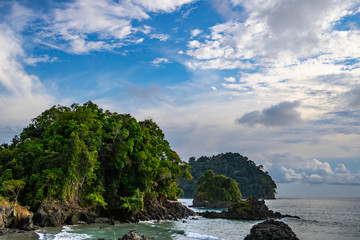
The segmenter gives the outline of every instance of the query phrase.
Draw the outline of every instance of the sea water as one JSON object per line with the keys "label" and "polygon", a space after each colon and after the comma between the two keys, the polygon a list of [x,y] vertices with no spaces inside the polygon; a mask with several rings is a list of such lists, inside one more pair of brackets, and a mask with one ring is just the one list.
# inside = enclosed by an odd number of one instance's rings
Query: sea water
{"label": "sea water", "polygon": [[[110,225],[80,225],[66,226],[59,228],[45,228],[32,232],[28,232],[24,234],[15,234],[4,236],[0,236],[0,240],[35,240],[39,239],[54,240],[78,240],[87,239],[96,240],[101,237],[110,240],[116,240],[131,230],[135,230],[138,232],[154,238],[158,240],[192,240],[196,239],[213,240],[236,240],[243,239],[250,231],[251,227],[262,221],[249,221],[218,219],[208,219],[200,217],[191,217],[188,219],[176,221],[146,222],[135,224],[122,224],[114,226]],[[301,219],[284,218],[282,221],[289,225],[300,239],[309,240],[353,240],[360,239],[360,198],[354,198],[310,199],[289,199],[266,200],[267,206],[274,211],[278,211],[283,214],[298,215]],[[189,206],[192,200],[186,199],[178,199],[186,205]],[[206,209],[193,209],[196,211],[203,211]]]}

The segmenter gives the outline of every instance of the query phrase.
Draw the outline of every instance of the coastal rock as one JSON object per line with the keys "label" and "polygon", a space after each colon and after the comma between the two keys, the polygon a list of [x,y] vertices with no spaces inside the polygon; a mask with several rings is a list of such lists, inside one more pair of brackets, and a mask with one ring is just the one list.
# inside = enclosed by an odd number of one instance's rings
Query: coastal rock
{"label": "coastal rock", "polygon": [[15,210],[14,206],[5,206],[0,208],[0,229],[2,229],[9,228],[13,222],[14,220],[15,214]]}
{"label": "coastal rock", "polygon": [[154,240],[154,238],[149,238],[144,235],[140,234],[135,231],[131,231],[129,232],[122,237],[121,239],[119,237],[119,240],[150,240]]}
{"label": "coastal rock", "polygon": [[154,220],[175,220],[187,218],[190,216],[196,216],[197,214],[177,201],[172,201],[165,199],[146,199],[144,205],[144,209],[141,211],[136,213],[133,217],[128,219],[136,220],[135,222],[139,221]]}
{"label": "coastal rock", "polygon": [[76,224],[80,221],[83,221],[87,223],[94,223],[96,218],[98,217],[97,214],[85,209],[73,208],[63,205],[58,202],[43,202],[40,206],[34,215],[34,224],[38,225],[42,227],[56,227],[64,225],[62,224],[67,224],[71,225]]}
{"label": "coastal rock", "polygon": [[56,227],[60,226],[65,222],[66,218],[65,213],[63,209],[60,205],[56,203],[51,203],[45,202],[40,205],[40,206],[34,216],[34,223],[42,227]]}
{"label": "coastal rock", "polygon": [[5,206],[0,208],[0,230],[3,230],[7,228],[17,228],[21,230],[25,230],[28,231],[35,230],[35,228],[33,224],[33,213],[27,210],[27,208],[20,206]]}
{"label": "coastal rock", "polygon": [[250,231],[250,234],[246,236],[244,240],[272,240],[276,239],[287,240],[299,240],[296,235],[288,225],[282,222],[278,221],[271,220],[267,220],[254,226],[252,228]]}
{"label": "coastal rock", "polygon": [[230,207],[233,203],[234,202],[228,201],[212,201],[212,202],[204,200],[199,200],[194,198],[192,207],[196,207],[211,208],[226,208]]}
{"label": "coastal rock", "polygon": [[249,200],[243,201],[238,202],[231,205],[228,210],[225,210],[221,212],[211,212],[207,211],[199,214],[202,216],[208,218],[219,218],[230,219],[251,220],[257,220],[274,219],[287,217],[300,218],[296,216],[284,215],[278,212],[274,212],[267,207],[264,200],[259,201],[257,198],[250,198]]}
{"label": "coastal rock", "polygon": [[17,227],[18,228],[21,230],[30,231],[36,230],[38,227],[33,224],[33,218],[34,214],[31,212],[29,212],[29,214],[22,218],[19,223]]}

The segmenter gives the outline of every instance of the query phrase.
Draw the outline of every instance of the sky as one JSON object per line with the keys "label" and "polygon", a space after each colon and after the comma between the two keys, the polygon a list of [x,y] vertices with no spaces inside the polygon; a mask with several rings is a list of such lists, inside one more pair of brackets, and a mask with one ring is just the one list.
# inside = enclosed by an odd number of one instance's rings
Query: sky
{"label": "sky", "polygon": [[278,185],[278,196],[360,196],[360,1],[356,0],[112,0],[0,0],[0,143],[7,143],[43,111],[57,104],[69,106],[73,103],[84,103],[90,100],[105,110],[121,113],[129,113],[138,120],[153,119],[163,131],[172,148],[185,162],[191,157],[210,156],[227,152],[237,152],[264,166]]}

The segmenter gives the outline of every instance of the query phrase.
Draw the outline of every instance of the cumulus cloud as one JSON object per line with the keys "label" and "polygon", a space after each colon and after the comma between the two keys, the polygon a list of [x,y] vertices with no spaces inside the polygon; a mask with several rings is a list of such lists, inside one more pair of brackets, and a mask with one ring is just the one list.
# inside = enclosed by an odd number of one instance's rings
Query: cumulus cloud
{"label": "cumulus cloud", "polygon": [[203,32],[203,31],[199,29],[195,29],[190,32],[192,33],[190,33],[192,38],[196,37],[197,36]]}
{"label": "cumulus cloud", "polygon": [[233,77],[227,77],[223,79],[227,82],[233,83],[236,82],[236,79]]}
{"label": "cumulus cloud", "polygon": [[237,123],[241,124],[245,124],[251,127],[255,126],[257,124],[268,126],[289,126],[293,125],[302,121],[300,115],[295,109],[301,104],[296,101],[294,102],[282,102],[277,105],[272,106],[261,111],[255,111],[244,114],[241,118],[237,119]]}
{"label": "cumulus cloud", "polygon": [[151,63],[155,66],[160,66],[160,64],[164,64],[169,63],[169,60],[166,58],[162,58],[158,57],[154,59]]}
{"label": "cumulus cloud", "polygon": [[[201,64],[215,57],[224,60],[240,60],[245,61],[251,58],[257,58],[257,62],[261,64],[275,63],[285,65],[297,63],[298,59],[312,57],[325,54],[329,57],[337,59],[344,59],[349,55],[353,56],[355,55],[359,56],[360,51],[359,47],[352,48],[351,52],[348,51],[342,52],[336,49],[343,48],[347,48],[334,44],[342,42],[346,46],[355,40],[360,38],[357,31],[334,31],[333,27],[339,19],[347,15],[351,15],[357,13],[350,10],[354,6],[354,2],[349,0],[345,1],[336,0],[332,1],[322,1],[300,0],[293,1],[279,0],[269,2],[259,1],[241,1],[232,1],[232,6],[242,6],[247,13],[247,17],[245,21],[239,20],[233,20],[211,27],[211,38],[199,44],[194,48],[188,50],[187,54],[199,60]],[[198,67],[203,67],[200,63]]]}
{"label": "cumulus cloud", "polygon": [[[281,0],[269,1],[257,0],[253,1],[233,0],[221,2],[232,8],[241,7],[242,13],[226,22],[212,26],[208,38],[202,39],[189,39],[185,53],[192,58],[185,63],[187,67],[194,70],[199,69],[237,70],[241,73],[238,84],[227,84],[223,86],[228,89],[242,91],[246,89],[252,89],[260,99],[266,99],[271,102],[278,101],[292,101],[300,99],[304,107],[315,106],[322,109],[318,111],[309,108],[305,117],[313,118],[331,109],[338,107],[338,100],[333,96],[340,96],[348,90],[345,86],[352,85],[359,85],[360,70],[358,60],[360,56],[360,46],[352,43],[360,41],[360,32],[355,28],[340,29],[339,25],[347,18],[359,14],[357,8],[358,1],[345,0],[323,1],[300,0],[290,1]],[[351,106],[356,105],[358,101],[356,89],[352,93]]]}
{"label": "cumulus cloud", "polygon": [[283,183],[294,183],[331,184],[360,185],[360,171],[356,173],[352,173],[346,168],[345,164],[341,163],[337,164],[335,170],[328,162],[315,159],[308,159],[288,153],[284,153],[282,154],[276,154],[269,156],[264,165],[276,182]]}
{"label": "cumulus cloud", "polygon": [[146,0],[134,0],[135,3],[144,7],[149,11],[161,11],[170,12],[176,10],[176,8],[177,8],[185,4],[187,4],[192,2],[195,0],[154,0],[150,1]]}
{"label": "cumulus cloud", "polygon": [[22,46],[22,39],[7,24],[0,24],[0,108],[0,124],[4,126],[5,125],[9,127],[4,129],[12,129],[20,125],[24,124],[24,120],[27,122],[37,114],[41,113],[45,108],[54,103],[54,98],[48,94],[41,82],[37,77],[29,74],[25,71],[22,65],[19,61],[26,56]]}
{"label": "cumulus cloud", "polygon": [[[78,54],[83,54],[91,51],[110,50],[132,43],[138,43],[142,38],[136,36],[136,33],[150,34],[151,29],[147,26],[133,26],[132,21],[136,19],[140,21],[149,18],[148,12],[159,12],[157,11],[169,12],[173,11],[184,4],[192,2],[192,0],[145,1],[141,0],[131,1],[114,1],[106,0],[90,1],[77,0],[64,4],[59,4],[51,16],[47,16],[43,18],[46,31],[41,32],[40,36],[43,40],[44,44],[53,45],[62,50]],[[164,34],[152,34],[150,38],[156,38],[162,41],[167,40],[169,36]]]}

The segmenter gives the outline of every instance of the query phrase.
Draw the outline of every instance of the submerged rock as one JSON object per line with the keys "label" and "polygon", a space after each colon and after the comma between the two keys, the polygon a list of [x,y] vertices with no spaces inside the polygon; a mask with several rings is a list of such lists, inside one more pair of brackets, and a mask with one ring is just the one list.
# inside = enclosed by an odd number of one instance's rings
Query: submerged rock
{"label": "submerged rock", "polygon": [[299,240],[296,235],[288,225],[282,222],[273,220],[267,220],[263,222],[255,225],[254,225],[250,231],[250,234],[246,236],[244,240],[277,240],[275,239],[284,240]]}

